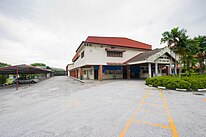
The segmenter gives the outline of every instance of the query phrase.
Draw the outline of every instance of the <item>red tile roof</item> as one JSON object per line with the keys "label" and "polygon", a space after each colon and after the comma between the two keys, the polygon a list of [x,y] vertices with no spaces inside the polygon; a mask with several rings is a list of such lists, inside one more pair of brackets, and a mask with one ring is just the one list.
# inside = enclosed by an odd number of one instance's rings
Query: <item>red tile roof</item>
{"label": "red tile roof", "polygon": [[134,48],[142,49],[151,50],[152,48],[152,46],[151,45],[136,41],[131,39],[120,37],[103,37],[93,36],[89,36],[86,40],[86,42],[101,44],[110,45],[125,47]]}
{"label": "red tile roof", "polygon": [[76,53],[72,60],[73,62],[78,58],[79,54],[78,49],[81,47],[82,43],[86,42],[91,43],[99,44],[110,45],[122,47],[136,48],[139,49],[152,50],[152,46],[151,45],[136,41],[131,39],[120,37],[106,37],[92,36],[88,36],[85,42],[84,40],[77,49],[76,52]]}
{"label": "red tile roof", "polygon": [[79,56],[79,52],[76,52],[75,56],[72,58],[72,62],[76,62],[75,61],[78,57]]}

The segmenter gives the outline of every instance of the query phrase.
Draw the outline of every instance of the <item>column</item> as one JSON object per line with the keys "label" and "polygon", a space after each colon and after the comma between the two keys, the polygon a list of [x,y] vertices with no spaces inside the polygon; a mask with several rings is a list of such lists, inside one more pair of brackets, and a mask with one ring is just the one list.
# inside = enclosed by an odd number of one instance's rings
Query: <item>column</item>
{"label": "column", "polygon": [[82,68],[79,68],[80,78],[80,80],[83,80],[83,75]]}
{"label": "column", "polygon": [[75,70],[75,78],[78,78],[78,73],[76,69]]}
{"label": "column", "polygon": [[102,80],[102,65],[99,65],[98,76],[98,78],[101,82]]}
{"label": "column", "polygon": [[19,84],[18,79],[18,74],[19,76],[18,72],[19,74],[18,67],[16,67],[16,90],[18,90]]}
{"label": "column", "polygon": [[160,76],[162,76],[162,67],[160,67]]}
{"label": "column", "polygon": [[169,74],[172,75],[172,64],[170,62],[169,69]]}
{"label": "column", "polygon": [[158,74],[158,63],[155,63],[155,75],[157,78]]}
{"label": "column", "polygon": [[152,73],[151,70],[151,63],[148,63],[148,69],[149,77],[150,79],[152,75],[150,74]]}
{"label": "column", "polygon": [[174,66],[174,74],[177,75],[177,65],[175,61]]}
{"label": "column", "polygon": [[131,66],[127,65],[127,79],[130,79],[130,67]]}

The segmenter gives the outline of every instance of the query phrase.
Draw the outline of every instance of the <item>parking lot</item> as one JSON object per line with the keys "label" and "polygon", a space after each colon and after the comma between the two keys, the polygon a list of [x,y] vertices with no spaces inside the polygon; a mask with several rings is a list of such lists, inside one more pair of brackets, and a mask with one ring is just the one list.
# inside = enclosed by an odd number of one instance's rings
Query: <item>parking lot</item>
{"label": "parking lot", "polygon": [[21,86],[18,91],[13,88],[0,89],[0,137],[84,137],[158,137],[162,136],[167,137],[202,137],[206,136],[206,95],[193,95],[190,91],[189,93],[166,90],[162,91],[155,88],[145,86],[143,80],[120,80],[90,81],[85,83],[81,83],[70,78],[62,76],[63,77],[53,77],[33,85]]}

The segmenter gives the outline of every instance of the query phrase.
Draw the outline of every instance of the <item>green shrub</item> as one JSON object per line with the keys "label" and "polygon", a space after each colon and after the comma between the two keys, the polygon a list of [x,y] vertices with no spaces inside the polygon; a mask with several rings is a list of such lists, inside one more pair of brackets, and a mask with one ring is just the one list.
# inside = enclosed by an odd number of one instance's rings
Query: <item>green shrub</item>
{"label": "green shrub", "polygon": [[157,77],[147,78],[146,80],[146,84],[149,85],[153,85],[155,87],[159,86],[163,86],[169,89],[174,89],[178,88],[182,89],[195,90],[199,89],[206,88],[206,74],[202,75],[198,75],[186,76],[181,77],[181,78],[173,76],[167,76]]}
{"label": "green shrub", "polygon": [[5,83],[7,78],[8,78],[8,75],[0,75],[0,84],[4,84]]}
{"label": "green shrub", "polygon": [[151,77],[153,78],[147,78],[146,80],[146,84],[149,85],[153,85],[153,82],[158,78],[154,77]]}
{"label": "green shrub", "polygon": [[176,88],[183,89],[189,89],[187,90],[191,89],[191,84],[189,82],[182,80],[180,80],[177,84]]}
{"label": "green shrub", "polygon": [[164,86],[169,89],[176,89],[177,85],[177,82],[173,79],[169,79],[165,84]]}

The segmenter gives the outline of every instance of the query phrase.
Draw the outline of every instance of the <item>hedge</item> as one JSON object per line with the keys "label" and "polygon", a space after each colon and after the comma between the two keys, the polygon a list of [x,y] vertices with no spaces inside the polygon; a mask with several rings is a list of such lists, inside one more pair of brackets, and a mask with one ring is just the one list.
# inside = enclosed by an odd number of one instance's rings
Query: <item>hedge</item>
{"label": "hedge", "polygon": [[168,89],[175,89],[177,88],[182,89],[193,90],[202,89],[206,88],[206,74],[202,75],[198,75],[190,76],[191,77],[184,76],[180,78],[175,76],[166,76],[156,77],[148,78],[146,79],[146,83],[147,85],[151,85],[155,87],[160,86],[166,87]]}
{"label": "hedge", "polygon": [[4,84],[5,83],[7,78],[8,78],[8,75],[0,75],[0,84]]}

